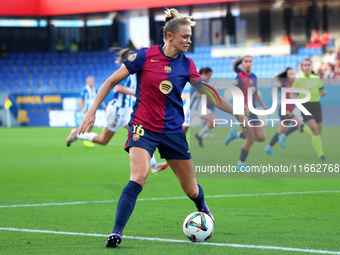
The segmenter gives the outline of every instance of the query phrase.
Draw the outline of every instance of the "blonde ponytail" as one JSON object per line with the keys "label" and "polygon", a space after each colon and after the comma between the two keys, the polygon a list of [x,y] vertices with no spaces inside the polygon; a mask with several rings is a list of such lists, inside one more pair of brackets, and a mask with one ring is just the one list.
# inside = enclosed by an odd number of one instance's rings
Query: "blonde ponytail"
{"label": "blonde ponytail", "polygon": [[166,15],[165,16],[165,22],[167,22],[173,19],[174,18],[180,18],[186,20],[189,25],[191,26],[195,26],[196,22],[192,21],[192,17],[190,16],[186,17],[179,13],[176,9],[173,8],[169,9],[167,7],[165,11],[164,11]]}
{"label": "blonde ponytail", "polygon": [[163,28],[163,39],[165,43],[167,37],[167,33],[171,32],[169,33],[175,34],[179,31],[181,26],[186,25],[193,26],[197,23],[193,21],[192,22],[192,17],[186,17],[180,14],[176,9],[172,8],[171,9],[167,9],[163,12],[165,12],[165,25]]}

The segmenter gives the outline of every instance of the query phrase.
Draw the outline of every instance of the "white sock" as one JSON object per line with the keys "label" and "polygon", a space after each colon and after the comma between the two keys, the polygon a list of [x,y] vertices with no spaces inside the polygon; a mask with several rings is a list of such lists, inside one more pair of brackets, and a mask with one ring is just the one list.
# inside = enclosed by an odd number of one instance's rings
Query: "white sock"
{"label": "white sock", "polygon": [[154,155],[153,155],[150,161],[150,166],[153,167],[157,164],[157,162]]}
{"label": "white sock", "polygon": [[96,136],[98,136],[98,134],[93,132],[87,132],[83,134],[78,134],[76,135],[77,139],[91,141],[89,142],[93,142],[93,138]]}
{"label": "white sock", "polygon": [[209,131],[208,125],[206,125],[196,134],[200,137],[202,137],[205,133]]}

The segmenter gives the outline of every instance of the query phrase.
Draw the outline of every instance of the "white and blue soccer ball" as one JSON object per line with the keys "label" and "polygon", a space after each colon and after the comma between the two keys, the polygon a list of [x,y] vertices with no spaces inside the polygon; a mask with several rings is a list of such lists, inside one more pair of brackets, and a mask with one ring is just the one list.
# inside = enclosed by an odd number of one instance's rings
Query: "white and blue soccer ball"
{"label": "white and blue soccer ball", "polygon": [[208,240],[213,235],[214,229],[214,222],[211,218],[210,216],[205,213],[201,212],[195,212],[190,214],[189,214],[184,221],[183,226],[183,230],[184,234],[187,238],[193,242],[203,242]]}

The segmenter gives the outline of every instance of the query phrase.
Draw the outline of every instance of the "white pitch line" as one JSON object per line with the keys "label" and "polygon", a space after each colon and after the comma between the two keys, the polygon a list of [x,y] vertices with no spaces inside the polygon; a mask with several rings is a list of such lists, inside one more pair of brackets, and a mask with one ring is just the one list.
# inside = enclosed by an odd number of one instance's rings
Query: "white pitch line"
{"label": "white pitch line", "polygon": [[[340,193],[340,190],[336,190],[332,191],[311,191],[293,192],[271,193],[265,193],[245,194],[241,194],[219,195],[213,195],[209,196],[209,195],[205,196],[205,198],[217,198],[238,197],[242,197],[263,196],[288,195],[310,194],[319,193]],[[31,204],[9,205],[0,205],[0,208],[25,207],[49,206],[57,205],[55,206],[68,205],[88,204],[97,203],[109,203],[118,202],[118,200],[105,200],[103,201],[81,201],[75,202],[55,203],[51,203]],[[173,200],[188,199],[188,197],[184,196],[183,197],[179,197],[159,198],[149,198],[139,199],[136,201],[148,201],[169,200]]]}
{"label": "white pitch line", "polygon": [[[147,241],[165,242],[170,243],[179,243],[199,245],[220,246],[238,248],[258,249],[267,250],[274,250],[289,251],[309,253],[326,254],[331,254],[340,255],[340,251],[317,250],[311,249],[307,249],[297,248],[273,246],[253,245],[238,244],[226,243],[214,243],[210,242],[200,243],[193,243],[188,241],[173,239],[155,238],[149,237],[127,236],[123,236],[123,238]],[[106,237],[109,235],[101,234],[80,233],[74,232],[53,231],[47,230],[21,229],[15,228],[6,228],[0,227],[0,230],[7,231],[21,232],[38,233],[52,234],[69,235],[83,236],[98,237]]]}

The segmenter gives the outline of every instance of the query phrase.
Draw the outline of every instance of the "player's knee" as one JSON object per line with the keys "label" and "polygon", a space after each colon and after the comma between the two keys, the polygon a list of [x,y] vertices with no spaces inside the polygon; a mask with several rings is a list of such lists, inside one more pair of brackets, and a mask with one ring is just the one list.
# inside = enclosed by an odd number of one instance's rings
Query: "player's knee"
{"label": "player's knee", "polygon": [[264,142],[266,140],[266,136],[264,135],[256,137],[256,141],[260,142]]}
{"label": "player's knee", "polygon": [[142,186],[143,187],[144,187],[146,182],[147,177],[148,176],[143,174],[139,174],[137,175],[133,175],[131,178],[132,181],[136,182]]}
{"label": "player's knee", "polygon": [[316,127],[312,127],[311,129],[313,133],[313,135],[320,135],[319,129]]}

